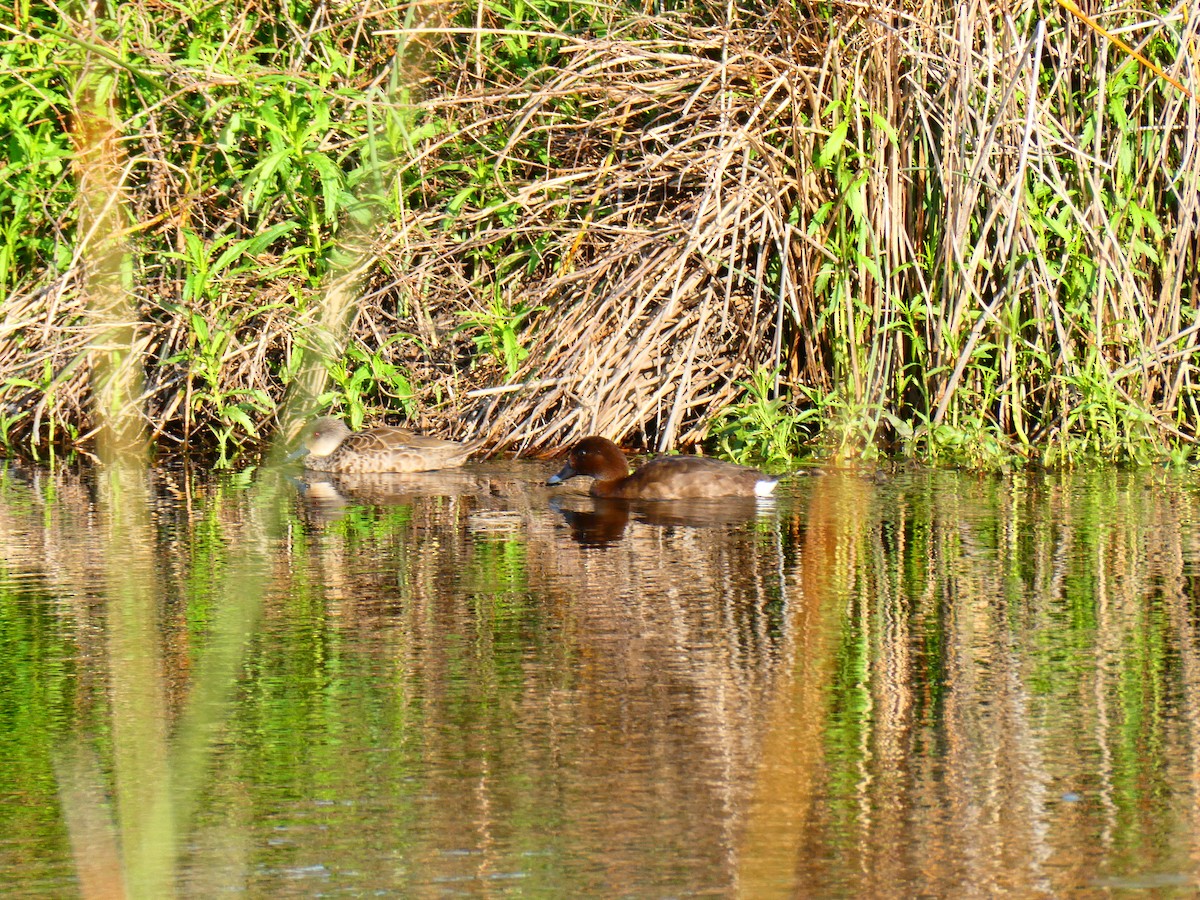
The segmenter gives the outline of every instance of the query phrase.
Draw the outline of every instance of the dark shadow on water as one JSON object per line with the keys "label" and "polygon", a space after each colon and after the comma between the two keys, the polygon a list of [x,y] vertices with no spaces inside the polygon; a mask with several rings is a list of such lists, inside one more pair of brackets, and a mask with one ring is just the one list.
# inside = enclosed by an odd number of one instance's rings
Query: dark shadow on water
{"label": "dark shadow on water", "polygon": [[552,496],[549,506],[562,516],[570,528],[572,539],[585,546],[608,546],[621,540],[630,522],[662,527],[712,528],[742,525],[774,510],[774,502],[752,498],[730,498],[662,501],[632,501],[566,494]]}

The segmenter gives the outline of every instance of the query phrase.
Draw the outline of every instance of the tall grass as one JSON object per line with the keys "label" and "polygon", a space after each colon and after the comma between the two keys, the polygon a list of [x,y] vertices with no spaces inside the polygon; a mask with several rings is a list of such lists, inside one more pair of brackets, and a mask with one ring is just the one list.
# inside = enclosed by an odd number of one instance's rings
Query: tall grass
{"label": "tall grass", "polygon": [[1197,341],[1198,189],[1197,0],[1171,7],[1093,11],[1096,21],[1160,68],[1178,87],[1067,11],[1024,4],[860,7],[848,4],[761,7],[692,3],[659,9],[574,2],[418,6],[300,3],[229,8],[145,1],[88,20],[82,8],[14,3],[0,43],[0,128],[9,154],[0,195],[0,443],[20,453],[95,446],[90,379],[99,327],[87,317],[81,148],[70,139],[80,108],[78,71],[104,71],[121,149],[122,280],[141,357],[146,427],[160,453],[200,451],[226,463],[260,447],[290,409],[405,418],[447,435],[482,427],[495,447],[538,453],[589,430],[662,449],[709,440],[752,457],[813,442],[840,458],[894,452],[953,463],[1135,461],[1190,454],[1200,419],[1192,386]]}

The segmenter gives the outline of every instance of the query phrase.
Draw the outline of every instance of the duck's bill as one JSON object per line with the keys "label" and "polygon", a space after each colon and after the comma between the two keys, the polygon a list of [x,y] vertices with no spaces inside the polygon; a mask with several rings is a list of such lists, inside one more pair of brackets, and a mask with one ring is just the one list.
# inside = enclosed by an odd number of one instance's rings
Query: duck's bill
{"label": "duck's bill", "polygon": [[551,476],[547,480],[547,485],[558,485],[563,483],[577,474],[568,463],[559,472]]}

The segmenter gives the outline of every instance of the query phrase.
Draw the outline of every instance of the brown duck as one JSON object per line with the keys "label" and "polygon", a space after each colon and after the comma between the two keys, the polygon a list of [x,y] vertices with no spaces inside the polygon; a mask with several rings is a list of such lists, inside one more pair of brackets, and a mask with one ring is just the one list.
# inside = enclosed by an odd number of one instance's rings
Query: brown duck
{"label": "brown duck", "polygon": [[631,500],[670,500],[768,496],[780,479],[751,468],[719,460],[686,456],[664,457],[652,460],[631,474],[624,454],[613,442],[603,437],[591,436],[580,441],[570,450],[565,466],[548,480],[547,484],[556,485],[576,476],[593,476],[590,494],[595,497]]}
{"label": "brown duck", "polygon": [[343,474],[391,473],[414,473],[459,467],[484,444],[482,440],[464,443],[417,434],[402,428],[390,426],[378,426],[353,433],[339,418],[320,417],[305,428],[302,448],[292,455],[304,455],[304,466],[310,470]]}

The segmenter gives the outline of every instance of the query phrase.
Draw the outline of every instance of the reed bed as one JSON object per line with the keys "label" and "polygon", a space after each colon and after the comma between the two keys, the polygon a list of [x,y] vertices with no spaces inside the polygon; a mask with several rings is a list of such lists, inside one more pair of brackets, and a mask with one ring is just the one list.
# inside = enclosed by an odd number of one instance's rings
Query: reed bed
{"label": "reed bed", "polygon": [[[114,325],[87,308],[88,270],[117,249],[132,317],[126,339],[145,370],[133,406],[160,454],[199,452],[226,464],[256,451],[297,417],[329,409],[352,420],[405,419],[438,434],[486,433],[493,449],[545,453],[588,431],[660,451],[704,443],[732,457],[786,459],[810,447],[843,459],[889,452],[969,465],[1189,458],[1200,419],[1193,390],[1200,239],[1196,33],[1200,4],[1091,10],[1092,20],[1027,4],[801,5],[777,9],[698,3],[657,10],[574,2],[500,6],[266,3],[230,13],[142,0],[92,20],[68,7],[17,5],[0,41],[0,87],[11,108],[0,115],[11,146],[0,234],[0,441],[11,453],[92,448],[97,427],[91,377]],[[105,102],[122,177],[111,196],[124,228],[85,234],[79,178],[88,145],[71,126],[83,96]],[[1113,44],[1115,34],[1158,68],[1156,72]]]}

